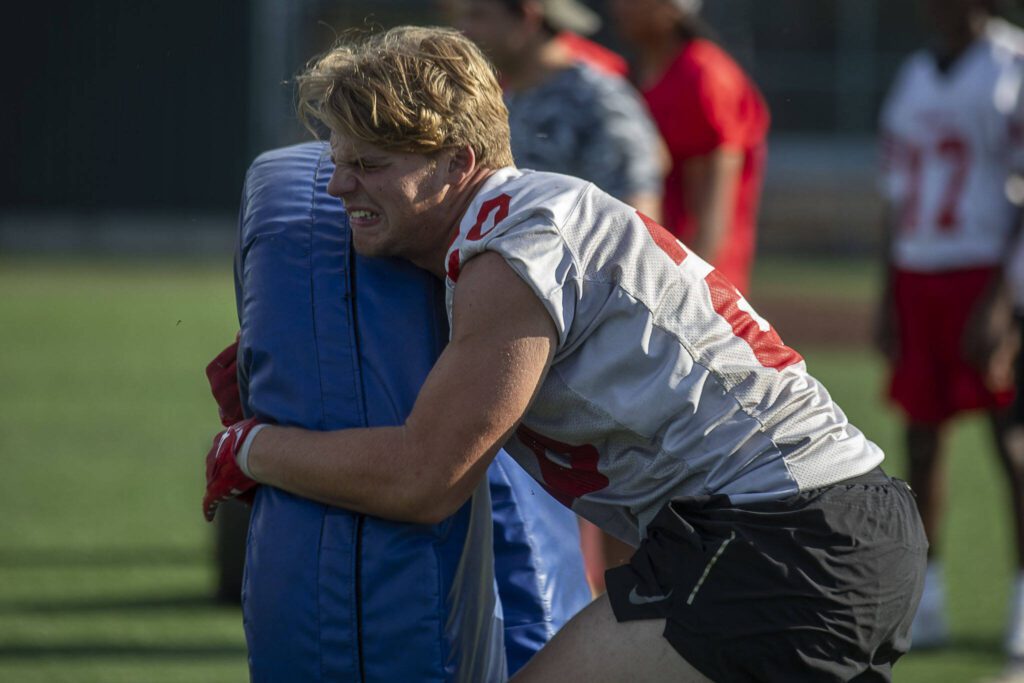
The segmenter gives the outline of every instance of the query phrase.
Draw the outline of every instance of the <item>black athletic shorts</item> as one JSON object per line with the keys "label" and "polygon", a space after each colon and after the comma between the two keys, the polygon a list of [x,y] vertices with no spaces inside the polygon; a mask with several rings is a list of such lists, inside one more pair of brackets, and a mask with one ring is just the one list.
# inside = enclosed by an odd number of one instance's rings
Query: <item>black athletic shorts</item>
{"label": "black athletic shorts", "polygon": [[834,485],[798,493],[784,500],[734,506],[723,495],[677,499],[666,505],[648,527],[646,537],[628,564],[606,572],[607,594],[618,621],[666,618],[665,637],[686,661],[717,683],[749,682],[890,681],[892,665],[910,646],[910,626],[923,586],[927,542],[910,487],[878,470]]}

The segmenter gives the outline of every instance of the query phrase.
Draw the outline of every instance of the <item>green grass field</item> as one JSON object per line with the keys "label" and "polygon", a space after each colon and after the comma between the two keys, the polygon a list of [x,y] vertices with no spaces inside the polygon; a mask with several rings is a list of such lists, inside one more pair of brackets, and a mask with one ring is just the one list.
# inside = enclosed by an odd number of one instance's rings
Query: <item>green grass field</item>
{"label": "green grass field", "polygon": [[[212,533],[200,515],[203,456],[219,424],[201,369],[231,339],[236,328],[229,264],[144,264],[27,261],[0,259],[0,506],[0,681],[37,682],[84,681],[202,682],[247,680],[240,611],[213,603]],[[945,536],[954,643],[943,652],[909,655],[898,665],[897,682],[969,682],[998,671],[1010,568],[1005,495],[982,421],[972,418],[957,422],[951,443],[952,495]],[[823,380],[854,422],[890,453],[890,473],[902,474],[897,420],[882,399],[883,367],[868,350],[801,348],[813,373]],[[799,303],[801,292],[835,291],[839,304],[871,297],[873,271],[865,266],[765,261],[754,286]]]}

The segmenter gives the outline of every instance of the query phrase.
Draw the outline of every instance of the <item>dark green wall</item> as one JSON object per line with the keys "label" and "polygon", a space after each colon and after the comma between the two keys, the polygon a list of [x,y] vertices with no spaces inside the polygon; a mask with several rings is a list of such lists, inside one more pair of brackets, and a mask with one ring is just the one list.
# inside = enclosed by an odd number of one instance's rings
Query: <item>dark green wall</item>
{"label": "dark green wall", "polygon": [[17,2],[19,10],[3,47],[5,62],[12,72],[0,118],[0,139],[5,158],[0,179],[0,208],[135,209],[230,209],[237,205],[239,188],[247,161],[247,87],[249,55],[248,3],[244,0],[180,0],[176,2],[80,1],[64,0],[56,2]]}

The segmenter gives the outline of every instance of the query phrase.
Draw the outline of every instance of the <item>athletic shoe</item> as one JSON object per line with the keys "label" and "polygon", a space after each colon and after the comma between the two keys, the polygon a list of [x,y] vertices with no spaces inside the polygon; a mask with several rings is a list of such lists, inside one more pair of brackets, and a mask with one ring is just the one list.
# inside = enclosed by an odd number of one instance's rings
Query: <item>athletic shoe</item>
{"label": "athletic shoe", "polygon": [[911,648],[917,650],[932,649],[941,647],[949,643],[949,630],[946,617],[945,602],[945,593],[942,578],[941,566],[934,562],[930,562],[926,571],[925,584],[921,601],[915,614],[911,629]]}

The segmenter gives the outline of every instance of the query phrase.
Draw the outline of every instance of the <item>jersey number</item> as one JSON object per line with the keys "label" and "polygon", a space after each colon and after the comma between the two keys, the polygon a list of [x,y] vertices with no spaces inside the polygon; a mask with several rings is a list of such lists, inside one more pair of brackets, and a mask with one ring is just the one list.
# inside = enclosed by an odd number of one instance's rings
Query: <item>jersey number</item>
{"label": "jersey number", "polygon": [[939,161],[947,172],[936,219],[938,229],[947,232],[954,230],[960,223],[957,211],[966,180],[969,166],[969,156],[967,144],[959,137],[951,134],[944,137],[931,149],[905,144],[902,150],[908,178],[908,189],[902,212],[900,225],[905,230],[914,230],[920,224],[920,207],[923,178],[922,168],[925,161]]}
{"label": "jersey number", "polygon": [[[563,443],[537,433],[524,425],[520,425],[515,433],[522,443],[532,450],[537,459],[546,488],[551,495],[564,505],[571,506],[573,500],[589,493],[608,487],[609,479],[597,470],[599,454],[596,448],[590,445],[575,446]],[[550,460],[547,456],[548,451],[568,457],[570,468],[560,465]]]}
{"label": "jersey number", "polygon": [[[509,213],[511,196],[507,194],[501,194],[483,202],[475,223],[467,234],[467,239],[475,241],[490,233]],[[493,221],[489,221],[493,213]]]}
{"label": "jersey number", "polygon": [[[507,194],[502,194],[482,202],[476,221],[467,234],[466,239],[475,241],[479,240],[493,230],[508,215],[511,197]],[[457,249],[449,254],[446,270],[447,276],[453,283],[458,281],[461,265],[459,250]],[[452,242],[458,238],[457,234],[452,237]]]}

